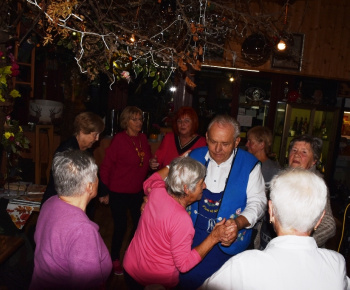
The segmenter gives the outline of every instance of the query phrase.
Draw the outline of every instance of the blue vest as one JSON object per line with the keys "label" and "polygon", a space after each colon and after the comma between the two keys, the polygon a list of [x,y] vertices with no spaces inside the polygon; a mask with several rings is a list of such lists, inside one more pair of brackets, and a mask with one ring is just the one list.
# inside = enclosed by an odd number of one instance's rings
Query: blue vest
{"label": "blue vest", "polygon": [[[246,208],[247,197],[246,193],[249,175],[259,161],[255,156],[243,150],[238,149],[235,155],[227,183],[217,215],[217,220],[224,218],[228,219],[231,218],[236,218]],[[251,238],[252,230],[243,228],[238,233],[237,240],[228,247],[222,246],[221,243],[218,244],[221,250],[227,254],[234,255],[243,251],[248,247]],[[189,156],[205,165],[206,163],[205,156],[208,151],[208,147],[203,147],[193,150]],[[198,202],[196,202],[186,208],[191,217],[195,228],[197,216],[194,211],[198,211]]]}

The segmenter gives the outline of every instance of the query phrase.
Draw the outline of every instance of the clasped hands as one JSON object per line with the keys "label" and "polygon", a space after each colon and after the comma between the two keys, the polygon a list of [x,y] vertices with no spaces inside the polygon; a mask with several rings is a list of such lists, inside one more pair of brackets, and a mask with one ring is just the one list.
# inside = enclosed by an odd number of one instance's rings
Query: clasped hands
{"label": "clasped hands", "polygon": [[[212,236],[220,242],[222,246],[229,246],[236,240],[238,233],[238,228],[237,224],[234,219],[227,219],[226,221],[225,217],[223,220],[217,223],[216,224],[213,229],[211,233]],[[148,201],[148,196],[144,196],[144,201],[142,205],[141,206],[141,215],[143,211],[145,206]]]}
{"label": "clasped hands", "polygon": [[211,233],[214,237],[218,239],[222,246],[229,246],[236,240],[238,233],[238,227],[234,219],[227,219],[226,221],[225,217],[223,220],[217,223]]}

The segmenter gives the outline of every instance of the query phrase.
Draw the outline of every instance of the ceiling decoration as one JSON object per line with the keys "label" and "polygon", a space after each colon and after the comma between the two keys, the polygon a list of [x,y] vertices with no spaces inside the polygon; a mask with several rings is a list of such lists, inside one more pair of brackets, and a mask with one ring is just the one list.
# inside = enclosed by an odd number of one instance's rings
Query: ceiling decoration
{"label": "ceiling decoration", "polygon": [[[271,49],[267,45],[273,37],[278,37],[285,12],[291,1],[285,1],[277,14],[270,14],[265,10],[264,1],[254,0],[219,0],[215,1],[201,0],[139,0],[135,1],[105,0],[60,0],[54,1],[28,0],[21,3],[26,18],[31,20],[33,29],[40,37],[44,46],[50,43],[63,46],[72,50],[81,72],[86,74],[92,81],[101,72],[107,75],[111,82],[124,78],[126,70],[134,77],[141,76],[154,78],[153,86],[161,89],[176,69],[185,76],[201,68],[202,63],[207,63],[209,58],[231,54],[233,60],[232,67],[234,67],[236,58],[241,56],[235,51],[231,50],[227,42],[230,38],[244,44],[242,56],[250,65],[257,66],[265,61]],[[10,4],[12,0],[6,0],[6,4]]]}

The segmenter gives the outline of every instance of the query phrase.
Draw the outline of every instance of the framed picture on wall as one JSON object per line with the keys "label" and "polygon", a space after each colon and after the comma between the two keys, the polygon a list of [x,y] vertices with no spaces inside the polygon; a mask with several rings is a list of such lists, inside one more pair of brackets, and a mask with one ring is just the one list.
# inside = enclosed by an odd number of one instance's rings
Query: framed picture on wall
{"label": "framed picture on wall", "polygon": [[274,68],[290,70],[301,71],[303,54],[304,42],[305,34],[291,33],[292,39],[292,44],[287,45],[287,50],[285,54],[276,52],[272,54],[271,67]]}

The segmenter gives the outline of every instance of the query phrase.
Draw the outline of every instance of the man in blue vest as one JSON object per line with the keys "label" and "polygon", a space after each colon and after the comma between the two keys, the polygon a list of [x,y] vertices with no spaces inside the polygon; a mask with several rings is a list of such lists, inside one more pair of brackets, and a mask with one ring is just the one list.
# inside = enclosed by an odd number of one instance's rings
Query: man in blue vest
{"label": "man in blue vest", "polygon": [[191,152],[190,156],[204,164],[207,168],[207,174],[205,180],[206,186],[200,201],[196,202],[187,208],[192,219],[195,230],[195,235],[192,247],[196,246],[204,240],[214,227],[216,222],[226,218],[228,224],[234,224],[237,230],[232,240],[224,245],[218,243],[201,262],[189,272],[180,275],[179,289],[196,289],[210,276],[215,272],[231,257],[245,250],[250,243],[252,228],[265,212],[267,204],[264,181],[261,171],[261,166],[257,158],[244,150],[237,148],[240,141],[240,125],[234,118],[224,115],[218,115],[209,124],[206,136],[208,146],[196,149]]}

